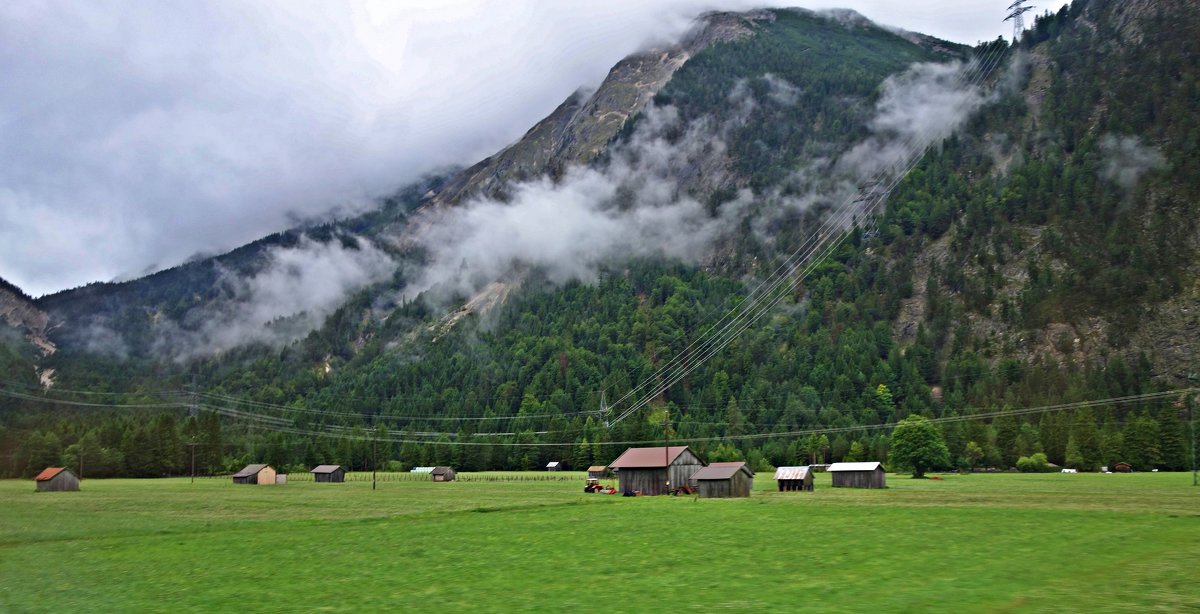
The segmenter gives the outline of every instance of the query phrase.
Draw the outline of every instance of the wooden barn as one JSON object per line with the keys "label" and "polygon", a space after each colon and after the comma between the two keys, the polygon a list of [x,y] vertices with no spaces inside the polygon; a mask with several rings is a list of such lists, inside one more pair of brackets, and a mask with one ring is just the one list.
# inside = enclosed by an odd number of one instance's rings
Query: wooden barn
{"label": "wooden barn", "polygon": [[813,474],[809,466],[792,466],[788,467],[778,467],[775,473],[773,479],[777,481],[779,491],[811,491],[814,489]]}
{"label": "wooden barn", "polygon": [[434,468],[430,473],[433,482],[449,482],[455,480],[455,471],[449,467],[440,466]]}
{"label": "wooden barn", "polygon": [[705,466],[702,460],[686,446],[648,448],[629,448],[608,467],[616,470],[619,481],[619,488],[623,493],[638,492],[644,495],[655,495],[668,494],[675,489],[690,484],[695,473]]}
{"label": "wooden barn", "polygon": [[339,465],[319,465],[310,470],[315,482],[326,483],[340,483],[345,481],[346,469]]}
{"label": "wooden barn", "polygon": [[53,492],[76,491],[80,491],[80,481],[76,475],[68,469],[51,467],[44,470],[35,477],[36,491],[41,492]]}
{"label": "wooden barn", "polygon": [[569,471],[569,464],[565,461],[551,461],[545,466],[546,471]]}
{"label": "wooden barn", "polygon": [[699,496],[703,498],[749,497],[752,488],[753,474],[745,462],[716,462],[701,469],[692,476],[697,485]]}
{"label": "wooden barn", "polygon": [[1114,472],[1118,472],[1127,473],[1132,472],[1132,468],[1130,464],[1125,462],[1118,462],[1113,465],[1111,470]]}
{"label": "wooden barn", "polygon": [[611,477],[611,473],[609,470],[608,466],[600,465],[588,467],[587,472],[588,473],[587,477],[590,478],[601,479]]}
{"label": "wooden barn", "polygon": [[837,487],[868,488],[886,488],[886,474],[880,462],[842,462],[831,464],[827,471],[832,474],[832,486]]}
{"label": "wooden barn", "polygon": [[276,484],[276,470],[268,465],[264,464],[250,464],[232,476],[234,484]]}

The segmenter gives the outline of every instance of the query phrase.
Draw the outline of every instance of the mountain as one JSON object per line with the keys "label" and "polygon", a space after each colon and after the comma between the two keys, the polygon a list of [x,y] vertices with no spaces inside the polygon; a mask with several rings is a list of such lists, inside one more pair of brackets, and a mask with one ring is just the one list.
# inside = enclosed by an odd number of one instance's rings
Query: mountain
{"label": "mountain", "polygon": [[[954,463],[1013,466],[1018,457],[1044,451],[1052,462],[1088,468],[1133,457],[1143,466],[1182,467],[1179,396],[1153,396],[1188,384],[1197,371],[1198,245],[1195,204],[1200,124],[1195,3],[1090,0],[1041,17],[1017,46],[995,41],[973,49],[880,27],[850,13],[779,10],[707,15],[678,47],[636,54],[617,65],[595,92],[577,92],[517,142],[471,168],[445,173],[402,190],[363,217],[281,233],[231,252],[129,282],[92,285],[24,303],[44,313],[57,353],[21,359],[56,372],[51,397],[74,399],[69,390],[111,394],[115,404],[149,404],[195,384],[203,411],[223,416],[224,439],[211,466],[244,462],[252,449],[276,465],[331,461],[363,467],[368,427],[388,442],[387,459],[473,468],[537,466],[551,455],[570,455],[577,464],[611,460],[620,442],[658,440],[670,415],[672,437],[688,439],[711,460],[745,457],[757,465],[887,457],[886,425],[915,412],[940,420]],[[36,446],[0,432],[0,448],[32,462],[85,440],[100,448],[136,454],[133,443],[201,429],[195,418],[176,426],[168,412],[111,409],[64,424],[39,401],[21,399],[1,405],[0,423],[38,432]],[[156,458],[114,463],[114,472],[154,475],[178,471],[181,457],[168,449]],[[1116,398],[1147,399],[1135,405],[1112,402],[1065,412],[991,415],[987,411]],[[722,315],[761,304],[765,307],[722,336]],[[801,256],[816,254],[773,291],[761,285]],[[561,447],[512,446],[536,441]]]}

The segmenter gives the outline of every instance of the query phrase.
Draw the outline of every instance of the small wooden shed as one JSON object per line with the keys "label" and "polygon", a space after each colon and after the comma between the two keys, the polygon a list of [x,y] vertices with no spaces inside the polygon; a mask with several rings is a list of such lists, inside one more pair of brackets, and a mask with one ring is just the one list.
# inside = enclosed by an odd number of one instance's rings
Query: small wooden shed
{"label": "small wooden shed", "polygon": [[745,462],[716,462],[701,469],[692,476],[697,485],[699,497],[706,498],[749,497],[752,488],[753,474]]}
{"label": "small wooden shed", "polygon": [[268,465],[264,464],[250,464],[232,476],[234,484],[276,484],[276,470]]}
{"label": "small wooden shed", "polygon": [[309,471],[314,477],[314,482],[325,483],[341,483],[345,481],[345,476],[346,472],[345,468],[339,465],[318,465]]}
{"label": "small wooden shed", "polygon": [[1132,468],[1130,464],[1125,462],[1116,462],[1112,467],[1112,472],[1120,472],[1127,473],[1132,472]]}
{"label": "small wooden shed", "polygon": [[692,479],[695,473],[704,467],[703,461],[686,446],[670,446],[672,447],[630,448],[608,466],[617,471],[621,491],[626,493],[639,492],[644,495],[655,495],[668,494],[679,487],[692,484]]}
{"label": "small wooden shed", "polygon": [[777,481],[779,491],[811,491],[814,489],[813,474],[809,466],[791,466],[777,468],[773,478]]}
{"label": "small wooden shed", "polygon": [[611,476],[608,466],[603,465],[589,466],[587,470],[587,478],[603,479]]}
{"label": "small wooden shed", "polygon": [[837,487],[870,488],[886,488],[886,474],[880,462],[842,462],[830,464],[828,472],[832,474],[832,486]]}
{"label": "small wooden shed", "polygon": [[430,473],[433,482],[449,482],[455,480],[455,471],[450,467],[439,466],[432,469]]}
{"label": "small wooden shed", "polygon": [[80,491],[80,481],[76,475],[68,469],[64,468],[60,468],[51,467],[45,469],[35,477],[36,489],[37,492],[53,492],[76,491]]}
{"label": "small wooden shed", "polygon": [[545,469],[548,471],[565,471],[569,470],[569,464],[565,461],[552,461],[547,464]]}

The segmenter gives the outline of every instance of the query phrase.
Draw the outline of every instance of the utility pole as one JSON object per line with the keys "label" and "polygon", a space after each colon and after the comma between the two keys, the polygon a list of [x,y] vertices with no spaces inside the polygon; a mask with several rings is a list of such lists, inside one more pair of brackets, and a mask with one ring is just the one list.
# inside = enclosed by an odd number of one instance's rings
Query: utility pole
{"label": "utility pole", "polygon": [[376,478],[377,456],[377,430],[375,427],[375,420],[373,415],[371,422],[372,422],[372,491],[376,490]]}
{"label": "utility pole", "polygon": [[84,478],[84,448],[81,444],[80,448],[79,471],[79,478],[81,482]]}
{"label": "utility pole", "polygon": [[669,408],[664,408],[664,467],[666,478],[666,491],[669,495],[671,490],[670,473],[669,434]]}
{"label": "utility pole", "polygon": [[190,449],[191,463],[191,478],[190,483],[194,484],[195,474],[195,446],[197,445],[195,441],[195,435],[193,435],[188,445]]}
{"label": "utility pole", "polygon": [[1191,395],[1187,400],[1190,437],[1190,443],[1193,471],[1193,486],[1200,485],[1200,470],[1197,466],[1197,459],[1195,427],[1194,407],[1196,403],[1195,396]]}
{"label": "utility pole", "polygon": [[1013,38],[1013,44],[1017,43],[1025,29],[1023,15],[1027,12],[1033,10],[1035,6],[1023,6],[1030,0],[1015,0],[1008,8],[1010,14],[1006,17],[1004,21],[1012,20],[1014,25]]}

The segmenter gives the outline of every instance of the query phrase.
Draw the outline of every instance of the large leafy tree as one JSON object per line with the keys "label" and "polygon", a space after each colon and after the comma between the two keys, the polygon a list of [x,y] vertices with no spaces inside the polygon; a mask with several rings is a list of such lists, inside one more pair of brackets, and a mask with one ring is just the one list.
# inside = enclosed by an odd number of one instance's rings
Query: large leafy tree
{"label": "large leafy tree", "polygon": [[926,471],[933,468],[950,466],[950,455],[942,434],[938,427],[922,416],[913,414],[898,423],[892,437],[889,457],[893,468],[911,469],[914,478],[923,478]]}

